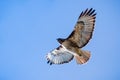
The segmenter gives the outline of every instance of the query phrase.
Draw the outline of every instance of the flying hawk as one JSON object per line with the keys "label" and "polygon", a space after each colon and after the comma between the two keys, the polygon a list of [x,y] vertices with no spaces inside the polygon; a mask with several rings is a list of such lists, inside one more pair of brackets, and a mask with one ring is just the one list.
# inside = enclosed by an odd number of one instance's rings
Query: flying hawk
{"label": "flying hawk", "polygon": [[48,61],[47,63],[51,64],[49,65],[56,64],[61,64],[70,62],[73,58],[75,58],[78,64],[83,64],[87,62],[89,60],[90,56],[90,51],[86,51],[81,49],[83,47],[88,43],[92,36],[93,31],[95,22],[96,14],[94,9],[92,7],[91,9],[87,9],[81,13],[75,26],[73,31],[72,32],[67,38],[63,39],[64,38],[59,38],[57,39],[60,44],[60,46],[48,53],[46,57]]}

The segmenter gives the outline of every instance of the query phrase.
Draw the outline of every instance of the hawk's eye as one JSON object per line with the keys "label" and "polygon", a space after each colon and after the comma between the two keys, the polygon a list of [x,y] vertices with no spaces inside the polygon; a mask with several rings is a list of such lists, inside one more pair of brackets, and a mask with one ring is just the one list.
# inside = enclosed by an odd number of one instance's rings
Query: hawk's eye
{"label": "hawk's eye", "polygon": [[62,48],[61,44],[60,47],[61,48]]}
{"label": "hawk's eye", "polygon": [[55,48],[58,50],[59,50],[59,47]]}
{"label": "hawk's eye", "polygon": [[61,44],[60,46],[55,49],[59,50],[61,48],[62,48]]}

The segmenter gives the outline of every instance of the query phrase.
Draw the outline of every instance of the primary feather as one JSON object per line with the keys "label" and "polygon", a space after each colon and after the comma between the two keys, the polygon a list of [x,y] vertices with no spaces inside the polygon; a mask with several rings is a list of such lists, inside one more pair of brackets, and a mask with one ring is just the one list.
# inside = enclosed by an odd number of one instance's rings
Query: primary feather
{"label": "primary feather", "polygon": [[73,31],[67,39],[73,41],[76,45],[77,46],[80,48],[84,47],[89,41],[91,39],[94,27],[95,21],[96,15],[95,17],[96,13],[93,13],[96,11],[91,8],[90,10],[86,9],[85,11],[81,13],[79,17],[77,22]]}

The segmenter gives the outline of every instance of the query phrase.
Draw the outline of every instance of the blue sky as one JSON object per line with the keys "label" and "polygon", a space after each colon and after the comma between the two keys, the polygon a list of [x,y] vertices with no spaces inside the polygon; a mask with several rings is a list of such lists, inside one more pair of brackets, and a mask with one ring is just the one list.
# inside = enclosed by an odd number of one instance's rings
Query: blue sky
{"label": "blue sky", "polygon": [[[119,0],[81,0],[83,1],[77,0],[15,0],[1,0],[0,3],[0,80],[119,80],[120,78],[119,73],[120,75],[120,62],[119,64],[120,58],[120,50],[119,42],[120,40],[119,34],[120,26],[119,27],[120,19],[120,11]],[[51,66],[46,63],[45,55],[50,51],[60,45],[58,43],[55,38],[61,37],[65,38],[66,37],[70,34],[73,29],[74,26],[81,11],[91,7],[95,9],[97,13],[96,23],[93,36],[88,45],[82,49],[91,51],[92,56],[91,57],[87,64],[81,65],[77,65],[75,60],[71,61],[69,64],[57,65],[53,65]]]}

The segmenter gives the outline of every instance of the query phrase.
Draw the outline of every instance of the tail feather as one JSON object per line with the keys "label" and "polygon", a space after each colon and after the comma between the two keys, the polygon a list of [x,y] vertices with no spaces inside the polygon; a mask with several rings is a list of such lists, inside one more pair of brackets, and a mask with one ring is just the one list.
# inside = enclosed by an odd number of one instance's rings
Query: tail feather
{"label": "tail feather", "polygon": [[78,64],[83,64],[87,62],[89,60],[90,56],[90,52],[88,51],[81,50],[81,54],[80,52],[81,55],[75,55],[75,58]]}

